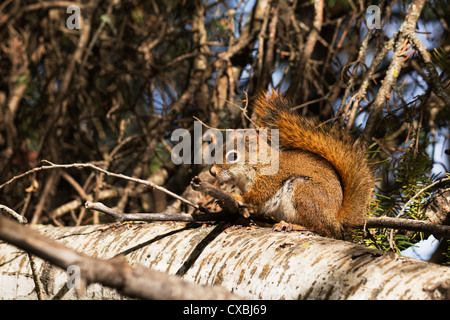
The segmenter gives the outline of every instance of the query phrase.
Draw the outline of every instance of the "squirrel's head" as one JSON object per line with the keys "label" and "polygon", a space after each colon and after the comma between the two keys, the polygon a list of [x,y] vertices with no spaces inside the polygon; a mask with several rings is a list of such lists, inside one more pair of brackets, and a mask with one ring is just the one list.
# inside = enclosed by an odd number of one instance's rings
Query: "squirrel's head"
{"label": "squirrel's head", "polygon": [[[218,151],[219,153],[218,161],[211,167],[210,172],[220,183],[234,184],[243,192],[250,190],[255,179],[269,169],[273,167],[273,162],[277,163],[276,169],[278,169],[278,157],[275,162],[268,156],[267,149],[270,148],[266,138],[254,130],[234,130],[227,133],[226,142]],[[279,156],[271,148],[270,156]]]}

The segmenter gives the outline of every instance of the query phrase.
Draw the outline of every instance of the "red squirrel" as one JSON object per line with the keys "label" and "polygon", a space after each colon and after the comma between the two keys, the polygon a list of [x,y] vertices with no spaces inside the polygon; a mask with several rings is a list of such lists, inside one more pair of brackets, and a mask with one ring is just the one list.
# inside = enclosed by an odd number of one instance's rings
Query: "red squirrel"
{"label": "red squirrel", "polygon": [[250,164],[246,155],[245,161],[238,163],[239,151],[234,149],[231,153],[224,150],[222,164],[216,163],[211,167],[210,172],[220,182],[234,184],[241,190],[242,196],[236,197],[245,204],[256,208],[259,213],[272,218],[280,223],[275,226],[274,230],[291,229],[300,230],[304,229],[314,231],[321,235],[338,238],[355,226],[363,223],[374,186],[373,174],[364,149],[360,143],[349,138],[342,130],[326,130],[314,121],[296,115],[291,109],[290,102],[279,94],[275,93],[269,96],[261,94],[256,97],[253,107],[258,119],[256,124],[259,128],[279,129],[279,155],[278,172],[270,175],[260,173],[267,165],[267,161]]}

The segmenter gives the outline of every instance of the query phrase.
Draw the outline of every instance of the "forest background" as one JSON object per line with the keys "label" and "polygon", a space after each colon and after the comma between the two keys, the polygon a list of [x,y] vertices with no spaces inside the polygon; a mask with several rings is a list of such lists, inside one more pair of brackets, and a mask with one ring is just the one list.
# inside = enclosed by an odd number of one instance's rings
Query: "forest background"
{"label": "forest background", "polygon": [[[343,128],[371,145],[369,156],[377,165],[377,188],[370,214],[374,216],[401,216],[413,219],[428,219],[426,208],[448,196],[448,187],[437,184],[407,203],[423,189],[442,179],[449,170],[449,135],[450,105],[449,92],[450,56],[449,33],[450,7],[446,1],[384,1],[302,0],[180,1],[27,1],[6,0],[0,6],[0,184],[41,164],[42,159],[58,164],[90,163],[110,171],[152,181],[188,198],[191,178],[208,168],[200,165],[174,165],[169,154],[175,143],[169,138],[176,128],[192,129],[196,118],[213,128],[247,128],[251,125],[244,113],[251,117],[251,99],[260,89],[280,91],[289,99],[297,112]],[[175,201],[164,193],[88,170],[41,170],[0,188],[0,203],[8,206],[27,218],[31,224],[54,224],[59,226],[95,224],[110,220],[84,207],[84,201],[100,201],[123,212],[161,212]],[[387,251],[399,252],[430,236],[424,233],[372,229],[355,233],[353,241]],[[438,263],[448,263],[448,241],[441,241],[439,254],[426,257]],[[196,196],[194,200],[205,205],[211,204],[208,199]],[[180,203],[180,210],[189,211]]]}

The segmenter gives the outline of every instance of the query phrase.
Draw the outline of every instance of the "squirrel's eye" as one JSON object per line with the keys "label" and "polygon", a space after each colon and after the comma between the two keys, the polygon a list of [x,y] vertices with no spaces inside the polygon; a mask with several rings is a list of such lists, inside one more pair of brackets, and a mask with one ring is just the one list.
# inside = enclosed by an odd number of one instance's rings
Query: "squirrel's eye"
{"label": "squirrel's eye", "polygon": [[239,159],[239,153],[233,149],[226,154],[226,162],[229,163],[234,163],[238,161]]}

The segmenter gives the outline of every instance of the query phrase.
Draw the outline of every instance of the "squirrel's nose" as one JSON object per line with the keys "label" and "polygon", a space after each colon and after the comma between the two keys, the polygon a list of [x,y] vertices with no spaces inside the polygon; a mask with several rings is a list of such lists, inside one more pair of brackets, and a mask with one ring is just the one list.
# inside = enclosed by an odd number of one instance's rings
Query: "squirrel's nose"
{"label": "squirrel's nose", "polygon": [[209,171],[210,171],[210,174],[215,177],[216,177],[217,173],[217,168],[214,166],[212,166]]}

